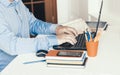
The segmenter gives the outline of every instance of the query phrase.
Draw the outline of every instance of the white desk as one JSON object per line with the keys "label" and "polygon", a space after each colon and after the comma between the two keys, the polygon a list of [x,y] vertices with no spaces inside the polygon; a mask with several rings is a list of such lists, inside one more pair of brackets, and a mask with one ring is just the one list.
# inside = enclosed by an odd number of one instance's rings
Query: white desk
{"label": "white desk", "polygon": [[110,27],[109,30],[106,31],[102,36],[99,43],[99,48],[97,57],[93,58],[89,58],[85,69],[80,69],[64,68],[52,68],[46,67],[46,63],[44,62],[35,63],[31,64],[24,64],[22,63],[27,62],[35,60],[39,60],[42,59],[37,57],[33,54],[20,55],[13,60],[2,72],[1,75],[120,75],[120,58],[119,60],[120,54],[120,44],[119,46],[120,40],[120,30],[119,32],[115,29],[117,28]]}

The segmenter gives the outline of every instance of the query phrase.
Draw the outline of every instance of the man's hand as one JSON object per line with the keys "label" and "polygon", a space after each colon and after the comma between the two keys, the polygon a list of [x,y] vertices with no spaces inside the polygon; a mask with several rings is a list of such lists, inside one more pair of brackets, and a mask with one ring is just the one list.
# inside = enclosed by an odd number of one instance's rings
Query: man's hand
{"label": "man's hand", "polygon": [[73,45],[77,42],[74,35],[66,34],[59,34],[58,36],[57,34],[58,44],[61,44],[67,42],[71,43]]}
{"label": "man's hand", "polygon": [[56,35],[58,40],[58,44],[62,44],[63,43],[68,42],[72,44],[75,44],[77,42],[75,38],[78,34],[77,30],[71,27],[65,26],[58,26],[56,29]]}
{"label": "man's hand", "polygon": [[71,27],[65,26],[58,26],[56,29],[56,35],[63,34],[67,34],[77,36],[78,34],[77,30]]}

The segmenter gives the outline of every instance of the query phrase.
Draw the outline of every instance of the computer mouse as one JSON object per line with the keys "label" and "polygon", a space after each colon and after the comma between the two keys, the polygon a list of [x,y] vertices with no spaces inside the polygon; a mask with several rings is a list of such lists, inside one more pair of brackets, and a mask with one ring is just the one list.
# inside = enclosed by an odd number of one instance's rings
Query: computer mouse
{"label": "computer mouse", "polygon": [[39,57],[45,57],[48,52],[47,50],[39,50],[36,52],[36,56]]}

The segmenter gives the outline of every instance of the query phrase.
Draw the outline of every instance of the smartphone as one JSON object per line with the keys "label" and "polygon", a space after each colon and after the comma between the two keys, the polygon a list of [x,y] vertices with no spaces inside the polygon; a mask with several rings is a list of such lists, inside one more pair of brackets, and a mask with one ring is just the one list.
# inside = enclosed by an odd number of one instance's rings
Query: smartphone
{"label": "smartphone", "polygon": [[84,52],[78,52],[66,51],[60,51],[60,53],[59,51],[57,55],[59,56],[63,56],[76,57],[81,57],[83,53]]}

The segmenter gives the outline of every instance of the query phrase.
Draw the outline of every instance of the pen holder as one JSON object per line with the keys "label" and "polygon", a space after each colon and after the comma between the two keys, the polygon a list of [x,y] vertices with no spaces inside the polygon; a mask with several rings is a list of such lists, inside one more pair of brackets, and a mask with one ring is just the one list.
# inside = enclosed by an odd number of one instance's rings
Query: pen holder
{"label": "pen holder", "polygon": [[86,41],[87,54],[89,57],[95,57],[97,54],[99,41],[93,42],[95,41],[90,41],[88,42]]}

